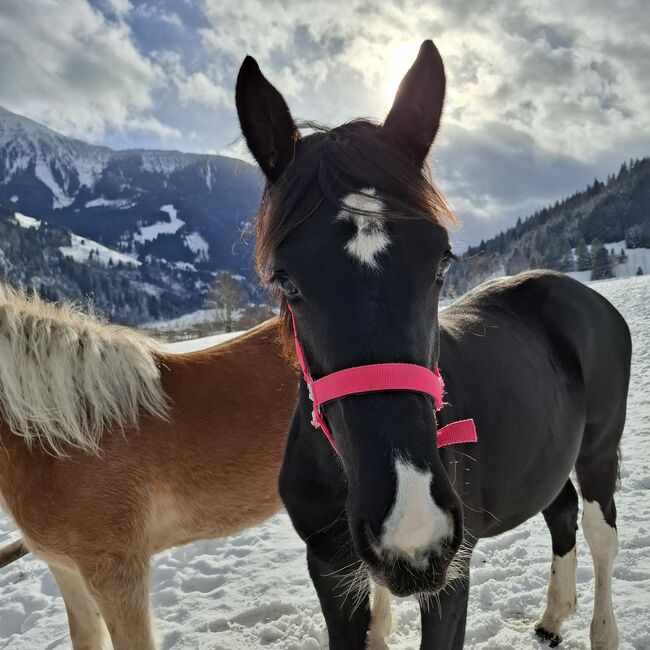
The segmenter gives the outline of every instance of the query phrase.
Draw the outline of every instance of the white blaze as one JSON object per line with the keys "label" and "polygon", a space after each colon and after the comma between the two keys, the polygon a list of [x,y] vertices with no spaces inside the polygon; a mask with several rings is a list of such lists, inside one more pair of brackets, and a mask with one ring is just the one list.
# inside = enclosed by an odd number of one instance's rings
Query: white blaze
{"label": "white blaze", "polygon": [[338,219],[350,221],[356,226],[356,232],[353,236],[345,245],[346,252],[363,264],[373,269],[378,268],[377,257],[390,245],[390,239],[385,230],[384,221],[385,204],[377,197],[374,189],[366,189],[361,193],[349,194],[343,202],[350,210],[343,209],[337,216]]}
{"label": "white blaze", "polygon": [[[398,458],[395,462],[395,468],[397,479],[396,498],[392,509],[383,526],[383,532],[380,543],[382,551],[402,555],[407,555],[414,560],[428,552],[438,550],[442,541],[453,537],[453,527],[451,515],[443,510],[434,502],[430,491],[432,476],[431,471],[421,471],[408,462]],[[426,557],[421,557],[422,563],[426,562]]]}

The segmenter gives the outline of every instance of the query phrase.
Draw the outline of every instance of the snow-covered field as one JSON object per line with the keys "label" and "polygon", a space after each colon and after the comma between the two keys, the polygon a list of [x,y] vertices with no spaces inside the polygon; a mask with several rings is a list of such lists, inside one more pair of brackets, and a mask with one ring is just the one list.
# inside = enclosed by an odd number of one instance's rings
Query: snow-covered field
{"label": "snow-covered field", "polygon": [[[254,648],[313,650],[327,645],[323,619],[305,567],[304,548],[284,512],[259,526],[224,540],[207,541],[168,551],[154,558],[151,593],[161,646],[164,650],[197,649],[239,650]],[[633,370],[627,425],[623,440],[622,485],[617,497],[620,546],[613,585],[614,603],[624,650],[650,648],[650,276],[593,283],[593,287],[613,302],[627,318],[634,338]],[[549,534],[540,515],[512,532],[480,542],[473,556],[466,647],[477,649],[544,648],[533,635],[533,626],[544,607],[551,552]],[[69,647],[64,607],[53,579],[41,562],[29,556],[0,571],[0,648],[19,650],[56,650]],[[565,623],[563,647],[567,650],[588,649],[588,633],[593,601],[593,573],[587,547],[579,533],[578,612]],[[407,599],[394,602],[395,627],[389,646],[403,650],[419,648],[419,615],[414,601]],[[0,544],[18,537],[7,517],[0,517]],[[198,342],[188,342],[172,348],[182,352]],[[218,342],[222,337],[210,337],[203,345]]]}
{"label": "snow-covered field", "polygon": [[[140,266],[141,263],[135,258],[107,247],[97,242],[70,232],[71,245],[58,248],[63,255],[82,263],[88,262],[89,258],[92,252],[94,261],[108,267],[109,262],[115,264],[121,262],[126,265],[136,266]],[[17,212],[15,212],[15,221],[23,228],[30,229],[39,229],[43,221]]]}
{"label": "snow-covered field", "polygon": [[[615,264],[613,268],[613,273],[616,278],[623,278],[635,276],[640,268],[644,276],[650,274],[650,248],[627,248],[625,240],[614,242],[603,244],[608,251],[614,250],[617,255],[623,250],[626,257],[626,261]],[[569,272],[566,274],[582,282],[588,283],[591,278],[591,270],[587,271],[575,271]]]}
{"label": "snow-covered field", "polygon": [[177,216],[178,212],[173,205],[165,205],[160,208],[160,211],[166,213],[170,217],[168,221],[158,222],[154,224],[140,227],[139,232],[134,235],[134,241],[143,242],[153,240],[160,234],[174,234],[186,223]]}
{"label": "snow-covered field", "polygon": [[85,263],[90,259],[91,254],[94,261],[108,267],[109,262],[116,264],[120,262],[128,266],[139,266],[142,264],[136,258],[109,248],[99,243],[70,232],[71,242],[71,246],[59,247],[64,256],[69,257],[78,262]]}

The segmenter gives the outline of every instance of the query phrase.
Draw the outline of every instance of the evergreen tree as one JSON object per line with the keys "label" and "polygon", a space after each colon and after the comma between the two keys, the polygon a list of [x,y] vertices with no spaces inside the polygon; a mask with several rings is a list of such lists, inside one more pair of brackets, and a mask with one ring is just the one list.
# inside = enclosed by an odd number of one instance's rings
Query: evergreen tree
{"label": "evergreen tree", "polygon": [[575,262],[569,241],[565,233],[558,239],[558,248],[560,255],[559,265],[558,265],[557,269],[563,272],[569,272],[575,270]]}
{"label": "evergreen tree", "polygon": [[533,249],[530,255],[530,269],[538,269],[543,268],[542,260],[542,256],[537,250]]}
{"label": "evergreen tree", "polygon": [[639,266],[637,270],[636,275],[639,276],[643,275],[643,271],[641,267]]}
{"label": "evergreen tree", "polygon": [[593,280],[607,279],[612,277],[612,272],[611,259],[605,247],[598,239],[594,239],[591,246],[591,251],[593,260],[593,264],[591,278]]}
{"label": "evergreen tree", "polygon": [[581,237],[578,242],[576,247],[577,267],[577,271],[584,271],[591,270],[593,264],[591,255],[589,251],[585,241],[583,237]]}

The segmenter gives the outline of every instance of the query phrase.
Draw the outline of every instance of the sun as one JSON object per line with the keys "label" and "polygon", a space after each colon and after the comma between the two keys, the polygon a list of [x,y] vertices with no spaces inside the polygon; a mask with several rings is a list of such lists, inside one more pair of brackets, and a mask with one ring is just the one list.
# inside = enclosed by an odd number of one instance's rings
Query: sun
{"label": "sun", "polygon": [[404,76],[417,57],[419,47],[419,43],[404,42],[399,45],[386,57],[388,62],[387,68],[384,75],[385,81],[383,84],[383,90],[388,102],[392,102],[401,81]]}

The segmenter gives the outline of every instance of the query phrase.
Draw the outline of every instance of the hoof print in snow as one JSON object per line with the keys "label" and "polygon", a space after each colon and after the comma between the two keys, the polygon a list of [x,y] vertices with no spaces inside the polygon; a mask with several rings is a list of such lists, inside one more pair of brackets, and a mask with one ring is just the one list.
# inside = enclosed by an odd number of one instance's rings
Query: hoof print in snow
{"label": "hoof print in snow", "polygon": [[542,627],[538,626],[535,630],[536,635],[545,640],[550,642],[548,647],[554,648],[558,646],[562,641],[562,637],[558,634],[553,633],[547,630]]}

